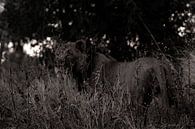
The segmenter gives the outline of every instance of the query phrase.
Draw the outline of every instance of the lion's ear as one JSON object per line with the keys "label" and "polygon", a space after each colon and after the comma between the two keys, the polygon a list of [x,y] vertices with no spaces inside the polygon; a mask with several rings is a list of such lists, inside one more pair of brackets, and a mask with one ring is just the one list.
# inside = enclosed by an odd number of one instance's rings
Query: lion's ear
{"label": "lion's ear", "polygon": [[80,50],[81,52],[85,52],[86,50],[86,41],[84,40],[78,40],[80,41],[76,41],[76,48]]}

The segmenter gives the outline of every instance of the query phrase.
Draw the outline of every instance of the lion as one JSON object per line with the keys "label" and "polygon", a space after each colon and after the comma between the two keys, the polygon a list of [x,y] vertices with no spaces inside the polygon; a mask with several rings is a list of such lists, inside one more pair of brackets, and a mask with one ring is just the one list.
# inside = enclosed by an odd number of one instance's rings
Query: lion
{"label": "lion", "polygon": [[[153,100],[158,100],[159,104],[166,107],[169,107],[177,104],[176,96],[177,90],[176,86],[172,72],[173,71],[169,65],[165,62],[152,57],[148,57],[140,58],[134,61],[130,62],[119,62],[115,59],[107,55],[102,54],[97,52],[91,51],[87,48],[87,44],[84,40],[80,40],[75,42],[69,42],[64,45],[60,46],[55,52],[57,64],[56,67],[66,67],[70,70],[74,77],[76,81],[77,79],[78,88],[80,91],[84,89],[88,92],[94,93],[98,88],[105,92],[109,92],[113,89],[115,84],[120,83],[123,89],[125,89],[126,93],[130,94],[132,101],[132,105],[141,105],[144,107],[148,107]],[[98,87],[100,82],[104,87]]]}
{"label": "lion", "polygon": [[[78,90],[81,91],[83,86],[83,81],[84,83],[87,79],[92,78],[92,77],[94,74],[91,73],[97,73],[92,71],[97,71],[98,67],[95,67],[102,64],[103,64],[112,60],[112,61],[116,61],[115,59],[109,56],[106,56],[102,54],[98,54],[98,56],[96,56],[97,54],[89,50],[91,50],[92,49],[86,50],[86,46],[87,44],[82,40],[80,40],[76,42],[69,42],[65,44],[60,44],[56,47],[55,52],[55,66],[56,72],[59,72],[59,70],[63,70],[67,68],[69,70],[70,70],[73,75],[73,77],[77,82],[78,86]],[[89,57],[88,55],[89,53]]]}

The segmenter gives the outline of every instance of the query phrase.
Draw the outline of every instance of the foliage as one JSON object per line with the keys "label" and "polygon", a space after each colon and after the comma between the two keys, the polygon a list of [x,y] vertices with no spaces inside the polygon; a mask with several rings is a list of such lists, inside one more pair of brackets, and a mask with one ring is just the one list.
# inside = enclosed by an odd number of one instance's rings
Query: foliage
{"label": "foliage", "polygon": [[[152,0],[148,1],[144,0],[124,0],[120,1],[116,0],[97,0],[99,1],[91,0],[84,0],[80,1],[76,0],[71,0],[67,1],[61,0],[44,0],[40,1],[36,0],[8,0],[4,10],[3,16],[7,18],[6,21],[9,24],[8,29],[9,34],[15,39],[19,39],[25,37],[43,38],[47,36],[53,36],[65,40],[75,40],[86,37],[101,40],[103,35],[109,43],[108,48],[111,49],[111,54],[119,60],[126,60],[145,55],[149,55],[154,51],[158,51],[168,53],[172,55],[176,53],[175,48],[182,48],[187,45],[185,40],[188,35],[181,37],[178,34],[178,28],[183,25],[188,18],[188,14],[191,6],[186,6],[188,1],[186,0],[162,0],[158,1]],[[135,42],[136,36],[139,39],[135,45],[129,46],[128,42]],[[172,15],[174,15],[174,19],[170,20]],[[190,26],[187,20],[186,26]]]}
{"label": "foliage", "polygon": [[14,40],[18,40],[25,37],[30,37],[33,35],[40,37],[38,34],[40,34],[41,28],[43,24],[44,18],[42,12],[43,14],[43,3],[42,1],[34,0],[23,1],[21,0],[8,0],[7,2],[6,0],[5,10],[2,14],[2,16],[6,18],[6,22],[8,23],[8,31],[11,36],[12,34],[12,38],[14,38]]}

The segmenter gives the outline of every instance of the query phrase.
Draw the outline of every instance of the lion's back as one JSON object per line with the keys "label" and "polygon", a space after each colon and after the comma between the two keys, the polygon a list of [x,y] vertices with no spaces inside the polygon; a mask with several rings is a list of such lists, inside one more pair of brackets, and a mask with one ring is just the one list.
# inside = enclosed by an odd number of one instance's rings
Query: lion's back
{"label": "lion's back", "polygon": [[140,83],[137,81],[140,81],[145,77],[149,76],[150,73],[153,72],[152,70],[160,69],[163,64],[159,60],[155,58],[146,57],[144,58],[140,58],[135,61],[131,62],[109,62],[103,65],[102,73],[104,81],[108,83],[112,86],[117,84],[118,83],[122,84],[120,85],[125,85],[129,88],[133,88],[129,90],[133,90],[136,86],[136,83]]}
{"label": "lion's back", "polygon": [[131,62],[109,62],[104,65],[104,69],[103,70],[107,76],[116,76],[118,73],[118,76],[124,76],[121,78],[125,79],[125,76],[128,76],[128,79],[130,75],[131,76],[135,75],[135,73],[141,73],[139,72],[144,73],[149,71],[149,70],[158,68],[165,65],[165,64],[162,63],[162,62],[155,58],[146,57],[144,58],[140,58],[135,61]]}

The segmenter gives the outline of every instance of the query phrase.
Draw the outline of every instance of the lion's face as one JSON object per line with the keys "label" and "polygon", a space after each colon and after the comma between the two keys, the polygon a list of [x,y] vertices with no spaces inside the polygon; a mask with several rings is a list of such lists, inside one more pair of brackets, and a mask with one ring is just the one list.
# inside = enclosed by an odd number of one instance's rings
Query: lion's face
{"label": "lion's face", "polygon": [[84,50],[84,44],[86,43],[79,41],[81,42],[69,42],[65,44],[61,45],[60,45],[57,47],[55,52],[56,62],[57,67],[65,67],[73,69],[71,68],[73,68],[78,71],[83,71],[85,68],[87,64],[87,55]]}

